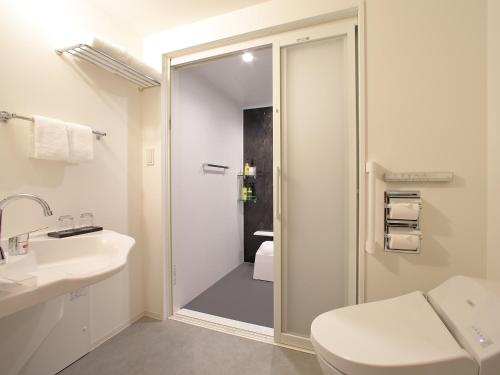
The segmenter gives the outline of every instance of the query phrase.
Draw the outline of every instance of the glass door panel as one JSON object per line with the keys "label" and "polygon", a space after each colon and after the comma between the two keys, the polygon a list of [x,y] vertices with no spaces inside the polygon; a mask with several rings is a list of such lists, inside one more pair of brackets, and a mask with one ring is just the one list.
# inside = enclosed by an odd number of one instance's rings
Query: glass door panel
{"label": "glass door panel", "polygon": [[350,178],[351,134],[349,130],[347,92],[348,78],[347,57],[347,37],[343,35],[281,47],[281,136],[282,158],[281,162],[282,210],[281,214],[282,278],[282,332],[297,336],[309,337],[311,321],[318,315],[326,311],[347,305],[348,301],[350,268],[349,255]]}

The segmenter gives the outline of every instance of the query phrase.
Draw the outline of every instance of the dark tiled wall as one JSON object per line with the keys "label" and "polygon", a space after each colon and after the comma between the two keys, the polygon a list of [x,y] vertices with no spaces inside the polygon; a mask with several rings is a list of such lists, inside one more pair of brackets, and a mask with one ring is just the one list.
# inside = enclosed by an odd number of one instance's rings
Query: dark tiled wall
{"label": "dark tiled wall", "polygon": [[258,230],[268,230],[272,231],[273,221],[273,173],[272,148],[273,146],[272,107],[259,108],[244,110],[244,129],[243,150],[244,160],[249,162],[254,159],[257,170],[257,177],[254,182],[252,179],[247,180],[255,183],[255,188],[257,195],[257,203],[248,202],[244,203],[245,207],[244,212],[244,260],[247,262],[254,262],[256,253],[261,243],[266,240],[271,240],[271,238],[253,236],[253,233]]}

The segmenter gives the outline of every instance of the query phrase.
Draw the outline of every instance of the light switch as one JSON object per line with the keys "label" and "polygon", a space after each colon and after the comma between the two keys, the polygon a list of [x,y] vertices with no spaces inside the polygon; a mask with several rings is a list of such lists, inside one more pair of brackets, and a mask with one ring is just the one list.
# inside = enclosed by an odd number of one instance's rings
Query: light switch
{"label": "light switch", "polygon": [[155,162],[155,149],[153,148],[148,148],[150,149],[146,149],[146,166],[154,166]]}

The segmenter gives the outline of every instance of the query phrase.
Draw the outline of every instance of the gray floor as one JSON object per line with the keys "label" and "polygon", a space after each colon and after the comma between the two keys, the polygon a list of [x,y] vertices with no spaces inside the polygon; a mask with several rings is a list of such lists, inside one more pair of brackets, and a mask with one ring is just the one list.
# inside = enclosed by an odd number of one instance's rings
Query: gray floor
{"label": "gray floor", "polygon": [[200,374],[207,375],[299,375],[320,375],[321,372],[315,356],[308,354],[226,334],[174,321],[159,322],[151,319],[142,319],[61,372],[60,375],[192,375]]}
{"label": "gray floor", "polygon": [[184,308],[213,315],[268,327],[273,327],[273,283],[265,281],[257,280],[253,280],[253,263],[243,263],[189,303]]}

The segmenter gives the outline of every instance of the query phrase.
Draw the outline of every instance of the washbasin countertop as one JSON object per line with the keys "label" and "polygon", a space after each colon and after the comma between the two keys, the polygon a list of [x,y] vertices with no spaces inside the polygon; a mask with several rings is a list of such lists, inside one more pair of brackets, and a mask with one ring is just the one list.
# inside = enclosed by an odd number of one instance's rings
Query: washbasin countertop
{"label": "washbasin countertop", "polygon": [[[135,240],[128,236],[109,230],[105,230],[97,232],[60,239],[52,238],[44,234],[39,234],[30,238],[30,245],[28,255],[9,257],[7,264],[0,266],[0,318],[66,293],[91,285],[107,278],[121,271],[126,265],[129,254],[135,244]],[[2,242],[3,249],[7,249],[7,244]],[[25,280],[13,282],[17,278]]]}

